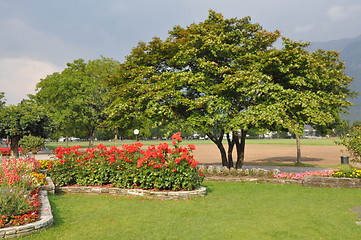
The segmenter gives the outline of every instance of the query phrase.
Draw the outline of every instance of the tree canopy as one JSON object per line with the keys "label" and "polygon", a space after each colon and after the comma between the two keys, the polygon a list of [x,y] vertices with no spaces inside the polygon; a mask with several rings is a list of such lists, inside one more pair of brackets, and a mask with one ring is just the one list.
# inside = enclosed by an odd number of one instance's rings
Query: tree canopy
{"label": "tree canopy", "polygon": [[45,109],[39,106],[34,102],[26,100],[23,100],[20,104],[14,105],[5,106],[1,112],[0,110],[0,136],[9,138],[11,142],[11,151],[15,157],[19,156],[18,148],[20,139],[26,135],[30,135],[42,137],[46,137],[52,130],[51,126],[51,121],[45,111]]}
{"label": "tree canopy", "polygon": [[66,136],[75,136],[89,138],[91,146],[95,132],[106,118],[106,115],[102,113],[109,103],[108,92],[109,88],[104,84],[104,80],[112,75],[112,71],[120,64],[116,61],[108,58],[104,58],[86,62],[82,59],[75,60],[73,63],[68,63],[66,68],[60,73],[54,73],[41,80],[37,85],[37,92],[33,97],[36,101],[47,109],[58,127],[59,134]]}
{"label": "tree canopy", "polygon": [[0,92],[0,109],[5,106],[5,102],[6,104],[4,97],[4,92]]}
{"label": "tree canopy", "polygon": [[[110,117],[126,124],[146,117],[152,119],[156,126],[170,121],[178,130],[184,128],[205,132],[219,148],[224,166],[233,167],[232,151],[235,145],[237,153],[236,168],[243,165],[245,137],[248,129],[253,127],[272,130],[285,129],[300,135],[305,124],[316,125],[329,125],[337,120],[340,112],[351,104],[345,99],[352,94],[348,88],[351,79],[343,73],[344,67],[336,52],[317,51],[310,54],[306,49],[308,43],[297,43],[283,37],[283,49],[277,49],[272,46],[281,35],[278,31],[268,33],[258,24],[251,23],[250,17],[225,19],[221,14],[211,11],[207,19],[203,22],[183,28],[179,26],[174,27],[165,41],[155,37],[150,43],[141,42],[133,50],[124,63],[120,65],[118,73],[109,82],[116,94],[115,99],[107,110]],[[222,142],[225,135],[229,148],[225,151]]]}

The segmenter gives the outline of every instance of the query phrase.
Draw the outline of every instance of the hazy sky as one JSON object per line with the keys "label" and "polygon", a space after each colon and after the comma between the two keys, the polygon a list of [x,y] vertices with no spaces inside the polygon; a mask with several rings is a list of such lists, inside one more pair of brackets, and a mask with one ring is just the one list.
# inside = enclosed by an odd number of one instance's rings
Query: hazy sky
{"label": "hazy sky", "polygon": [[30,93],[34,93],[36,83],[41,79],[54,72],[63,70],[67,63],[79,58],[88,60],[97,58],[101,56],[110,57],[122,62],[124,58],[139,41],[149,42],[155,35],[165,39],[167,33],[173,26],[178,25],[185,27],[193,23],[197,23],[207,18],[209,8],[221,13],[227,18],[251,16],[253,22],[259,23],[268,31],[280,30],[283,35],[298,41],[326,41],[347,38],[351,38],[361,35],[361,0],[221,0],[102,0],[63,0],[59,1],[43,0],[0,0],[0,92],[4,92],[8,104],[17,104]]}

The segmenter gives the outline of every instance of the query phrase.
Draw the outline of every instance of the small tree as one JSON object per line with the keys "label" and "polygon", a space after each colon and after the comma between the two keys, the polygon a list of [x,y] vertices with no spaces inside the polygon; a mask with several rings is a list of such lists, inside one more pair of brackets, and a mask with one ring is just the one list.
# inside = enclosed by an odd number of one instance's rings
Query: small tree
{"label": "small tree", "polygon": [[27,135],[22,138],[19,143],[22,149],[22,152],[26,154],[30,152],[35,156],[41,149],[45,147],[45,141],[43,138],[30,135]]}
{"label": "small tree", "polygon": [[265,127],[272,130],[279,128],[287,129],[296,136],[297,148],[297,157],[296,164],[301,162],[300,138],[303,134],[305,125],[311,125],[316,129],[323,132],[336,126],[340,121],[340,113],[346,113],[347,108],[353,104],[347,99],[356,95],[348,88],[353,79],[344,73],[345,67],[344,62],[340,61],[339,53],[334,51],[328,51],[318,50],[310,53],[307,49],[308,43],[295,42],[283,37],[283,49],[273,49],[264,53],[258,59],[261,70],[267,77],[264,82],[262,81],[254,85],[255,99],[257,103],[250,107],[243,118],[246,123],[260,127]]}
{"label": "small tree", "polygon": [[17,105],[10,105],[5,107],[0,113],[0,136],[9,138],[12,145],[10,145],[12,154],[17,158],[19,157],[18,146],[19,148],[19,142],[22,137],[30,134],[35,136],[46,137],[51,130],[51,123],[50,119],[43,108],[39,106],[35,103],[31,101],[24,100]]}

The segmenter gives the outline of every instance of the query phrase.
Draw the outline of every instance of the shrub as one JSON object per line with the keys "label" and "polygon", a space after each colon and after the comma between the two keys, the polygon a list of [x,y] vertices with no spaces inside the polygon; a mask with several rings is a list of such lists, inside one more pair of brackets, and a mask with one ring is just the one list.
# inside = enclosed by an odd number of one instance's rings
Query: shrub
{"label": "shrub", "polygon": [[348,134],[341,136],[337,141],[336,139],[336,144],[345,146],[350,155],[350,160],[356,162],[361,162],[361,127],[353,127],[348,133]]}
{"label": "shrub", "polygon": [[116,147],[107,148],[102,144],[92,149],[88,149],[84,152],[79,151],[80,146],[76,146],[69,148],[60,147],[55,150],[58,160],[49,168],[49,173],[56,185],[62,186],[75,184],[85,186],[106,185],[110,185],[121,188],[135,188],[165,190],[193,190],[200,186],[203,179],[203,174],[198,171],[197,166],[198,162],[192,157],[192,152],[195,148],[192,144],[185,147],[181,146],[182,139],[179,132],[172,136],[172,148],[166,143],[160,143],[158,146],[152,145],[145,149],[141,149],[143,145],[140,142],[129,145],[123,145],[120,149]]}
{"label": "shrub", "polygon": [[29,135],[28,136],[24,136],[20,141],[19,143],[23,150],[23,153],[26,154],[30,152],[34,155],[36,155],[45,145],[45,141],[43,138]]}
{"label": "shrub", "polygon": [[39,191],[38,185],[35,180],[33,174],[39,170],[40,165],[35,159],[27,158],[28,159],[3,160],[0,170],[0,223],[0,227],[3,227],[22,224],[35,221],[38,216],[38,211],[40,204],[38,195]]}

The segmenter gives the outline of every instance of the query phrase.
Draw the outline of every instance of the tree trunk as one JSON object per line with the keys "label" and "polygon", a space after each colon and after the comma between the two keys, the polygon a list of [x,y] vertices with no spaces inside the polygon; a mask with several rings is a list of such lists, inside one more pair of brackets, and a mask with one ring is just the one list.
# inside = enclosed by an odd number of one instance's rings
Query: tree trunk
{"label": "tree trunk", "polygon": [[300,164],[301,162],[301,151],[300,136],[297,134],[295,134],[296,138],[297,152],[296,164]]}
{"label": "tree trunk", "polygon": [[67,135],[65,138],[66,144],[67,149],[69,146],[69,137]]}
{"label": "tree trunk", "polygon": [[92,147],[93,147],[94,143],[96,128],[97,127],[93,127],[90,129],[90,133],[89,136],[90,134],[89,143],[89,148]]}
{"label": "tree trunk", "polygon": [[218,138],[212,134],[210,133],[206,133],[207,136],[215,143],[219,150],[221,154],[221,156],[222,166],[224,166],[228,167],[228,161],[226,152],[224,147],[222,143],[224,132],[222,129],[221,133]]}
{"label": "tree trunk", "polygon": [[246,139],[247,131],[242,129],[241,132],[240,142],[237,135],[236,147],[237,153],[236,169],[238,169],[242,168],[244,162],[245,152],[245,143]]}
{"label": "tree trunk", "polygon": [[10,138],[11,142],[10,145],[11,153],[15,158],[19,158],[19,152],[18,148],[19,146],[20,136],[13,136],[11,137]]}
{"label": "tree trunk", "polygon": [[217,146],[221,153],[222,165],[223,166],[230,168],[234,167],[233,155],[232,155],[234,147],[235,146],[236,146],[237,156],[236,162],[236,166],[234,166],[238,169],[242,167],[244,162],[245,152],[245,143],[247,131],[245,130],[241,130],[241,136],[239,137],[237,132],[232,132],[232,140],[229,135],[228,133],[227,136],[228,148],[227,153],[222,143],[224,132],[225,131],[221,131],[221,133],[218,138],[212,134],[211,133],[207,133],[207,135]]}
{"label": "tree trunk", "polygon": [[227,152],[228,162],[228,166],[227,166],[229,169],[234,167],[233,156],[233,150],[235,143],[234,137],[233,135],[231,140],[230,136],[228,132],[226,136],[227,136],[228,148]]}

